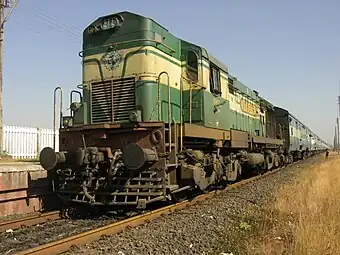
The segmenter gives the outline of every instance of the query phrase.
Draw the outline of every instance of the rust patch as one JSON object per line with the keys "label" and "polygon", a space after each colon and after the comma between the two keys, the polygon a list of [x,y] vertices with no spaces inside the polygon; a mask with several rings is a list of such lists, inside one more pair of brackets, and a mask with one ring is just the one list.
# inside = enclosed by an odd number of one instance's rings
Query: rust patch
{"label": "rust patch", "polygon": [[203,138],[219,140],[225,141],[223,140],[230,140],[230,132],[231,131],[227,130],[212,128],[208,128],[203,126],[192,124],[185,123],[184,126],[183,132],[183,136],[192,137]]}
{"label": "rust patch", "polygon": [[91,129],[82,130],[76,129],[71,129],[67,132],[60,132],[60,151],[74,150],[80,147],[84,147],[83,136],[87,147],[93,146],[98,147],[117,149],[119,148],[122,149],[126,145],[130,143],[136,143],[144,148],[151,148],[156,147],[157,152],[164,152],[164,140],[160,141],[157,145],[153,142],[152,135],[155,132],[160,132],[164,136],[164,123],[160,128],[159,125],[153,126],[149,124],[150,127],[144,127],[148,125],[141,125],[147,123],[143,123],[137,128],[131,128]]}
{"label": "rust patch", "polygon": [[137,124],[125,124],[113,123],[97,124],[93,124],[77,126],[69,128],[63,128],[58,132],[62,133],[72,131],[78,131],[98,129],[119,129],[138,128],[159,128],[165,125],[161,122],[141,122]]}
{"label": "rust patch", "polygon": [[283,145],[283,142],[284,140],[269,138],[269,137],[253,136],[253,142],[255,143],[268,144],[279,145]]}

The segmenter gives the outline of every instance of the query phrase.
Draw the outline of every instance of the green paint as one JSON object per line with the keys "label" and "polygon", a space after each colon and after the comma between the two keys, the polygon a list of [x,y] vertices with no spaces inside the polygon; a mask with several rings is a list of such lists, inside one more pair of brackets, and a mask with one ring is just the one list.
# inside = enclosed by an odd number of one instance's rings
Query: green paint
{"label": "green paint", "polygon": [[253,118],[241,113],[239,113],[230,109],[229,101],[226,100],[220,97],[215,96],[208,92],[204,92],[204,125],[209,127],[227,129],[232,129],[230,128],[246,131],[252,134],[255,134],[255,130],[260,130],[260,120]]}
{"label": "green paint", "polygon": [[[179,67],[185,67],[186,65],[185,61],[184,63],[175,61],[173,57],[163,55],[158,52],[155,50],[147,49],[143,49],[143,47],[140,47],[142,48],[128,53],[127,53],[123,60],[124,65],[126,65],[126,63],[131,56],[139,54],[146,54],[144,55],[150,54],[154,55],[163,59]],[[89,63],[93,61],[97,62],[97,63],[100,67],[101,63],[96,59],[87,59],[83,61],[84,64]],[[206,68],[210,68],[209,67],[206,63],[202,62],[198,64],[200,65],[198,66],[202,66]],[[128,50],[128,48],[125,49]],[[104,53],[104,52],[105,51],[101,52]]]}
{"label": "green paint", "polygon": [[[260,99],[253,90],[248,87],[238,80],[234,81],[234,86],[237,92],[239,93],[250,100],[256,103],[258,103]],[[230,77],[232,76],[228,74],[228,77]]]}
{"label": "green paint", "polygon": [[[123,25],[116,31],[111,30],[100,32],[99,34],[89,35],[86,28],[83,34],[83,50],[84,64],[90,61],[96,61],[100,71],[102,65],[98,59],[91,58],[91,56],[104,53],[109,49],[109,45],[114,45],[115,50],[137,48],[137,50],[127,53],[123,62],[122,77],[126,76],[126,70],[129,58],[137,54],[151,54],[164,59],[171,65],[175,65],[179,68],[183,68],[186,64],[188,50],[192,50],[197,54],[198,60],[198,65],[209,69],[209,54],[204,48],[178,38],[173,35],[166,29],[151,19],[135,14],[127,12],[122,12],[106,16],[121,15],[124,20]],[[189,102],[190,100],[189,90],[183,91],[183,121],[204,125],[208,127],[226,129],[232,128],[247,131],[252,134],[255,134],[255,130],[260,130],[260,135],[262,131],[260,127],[260,120],[255,119],[236,112],[230,109],[229,102],[221,97],[212,95],[208,90],[192,89],[191,116],[190,120]],[[136,108],[142,111],[142,121],[158,121],[157,84],[155,81],[136,81]],[[242,95],[255,103],[259,103],[261,99],[255,92],[227,73],[225,67],[220,66],[223,79],[233,78],[236,92]],[[171,88],[171,105],[172,117],[176,122],[180,122],[180,92],[179,88]],[[160,84],[160,89],[161,121],[168,122],[168,87],[164,84]],[[83,113],[76,116],[76,121],[79,122],[82,117],[84,118],[84,124],[88,124],[90,119],[90,97],[88,91],[84,89],[84,106],[78,111]],[[94,21],[91,25],[100,23],[103,17],[101,17]],[[146,46],[151,46],[155,49],[145,49]],[[154,40],[160,40],[162,44],[154,42]],[[213,58],[214,63],[218,65],[218,61]],[[161,54],[157,51],[159,50],[167,55]],[[199,68],[199,73],[204,69]],[[168,49],[174,49],[175,53]],[[204,84],[209,88],[208,84]]]}
{"label": "green paint", "polygon": [[[137,81],[136,86],[136,108],[142,110],[142,121],[158,121],[158,87],[156,81]],[[178,124],[180,121],[180,91],[175,88],[170,88],[172,120],[173,118]],[[160,84],[160,94],[161,116],[161,121],[168,122],[168,86],[164,84]]]}
{"label": "green paint", "polygon": [[[89,56],[107,51],[108,45],[130,41],[132,42],[117,45],[115,48],[116,50],[149,45],[155,47],[179,60],[180,58],[180,41],[173,35],[160,25],[151,19],[135,14],[128,12],[121,12],[108,16],[120,15],[124,20],[121,27],[116,31],[110,30],[99,32],[98,34],[90,35],[87,31],[88,27],[83,31],[83,46],[84,56]],[[89,26],[100,24],[104,17],[100,17]],[[160,37],[162,44],[157,44],[150,40],[158,40]],[[177,52],[171,52],[168,47],[173,49]],[[146,39],[151,41],[137,41],[141,39],[144,40]],[[161,45],[163,44],[167,46],[167,47]]]}
{"label": "green paint", "polygon": [[[96,54],[102,54],[108,51],[109,45],[118,44],[113,48],[117,50],[140,47],[138,50],[128,53],[124,62],[126,67],[127,59],[131,56],[137,54],[153,54],[165,59],[170,62],[178,66],[183,66],[179,63],[174,61],[172,58],[183,61],[185,61],[188,50],[193,50],[197,54],[199,62],[199,66],[204,66],[205,68],[209,68],[209,53],[203,48],[194,44],[178,38],[173,35],[166,29],[152,19],[128,12],[122,12],[106,16],[105,17],[119,15],[123,17],[124,21],[122,26],[117,31],[111,30],[104,31],[94,35],[89,35],[86,28],[83,33],[83,57],[89,57]],[[234,80],[234,88],[241,94],[253,101],[258,102],[262,99],[257,96],[255,92],[237,80]],[[167,54],[168,57],[162,55],[155,51],[143,49],[146,46],[151,46]],[[100,24],[104,17],[101,17],[89,25]],[[221,70],[223,74],[221,78],[225,79],[224,76],[235,78]],[[154,40],[161,40],[161,44],[154,43]],[[173,53],[167,47],[170,47],[177,52]],[[126,69],[123,69],[122,77],[124,75]],[[165,48],[162,44],[168,46]],[[88,59],[84,63],[89,61]]]}
{"label": "green paint", "polygon": [[[209,127],[229,130],[231,128],[247,131],[252,134],[255,134],[256,129],[260,130],[260,122],[259,120],[234,111],[230,109],[229,102],[219,97],[215,97],[210,92],[194,89],[196,90],[192,90],[192,105],[191,122]],[[158,121],[158,116],[157,96],[158,94],[157,83],[153,81],[138,81],[136,87],[136,108],[142,110],[142,117],[143,121]],[[171,102],[172,116],[176,122],[180,122],[180,90],[171,87]],[[168,120],[168,87],[164,84],[160,84],[161,96],[161,109],[162,115],[161,120],[167,122]],[[183,91],[183,119],[187,124],[190,120],[189,105],[189,91]]]}
{"label": "green paint", "polygon": [[[191,102],[191,122],[194,123],[199,124],[203,124],[204,118],[204,91],[203,91],[199,89],[193,89],[191,93],[192,93]],[[190,91],[186,90],[188,91],[183,91],[183,118],[184,122],[190,122]]]}
{"label": "green paint", "polygon": [[81,102],[82,104],[76,112],[74,112],[73,121],[74,124],[77,125],[85,125],[89,124],[88,119],[89,121],[88,106],[88,93],[84,92],[86,93],[83,93],[83,101]]}

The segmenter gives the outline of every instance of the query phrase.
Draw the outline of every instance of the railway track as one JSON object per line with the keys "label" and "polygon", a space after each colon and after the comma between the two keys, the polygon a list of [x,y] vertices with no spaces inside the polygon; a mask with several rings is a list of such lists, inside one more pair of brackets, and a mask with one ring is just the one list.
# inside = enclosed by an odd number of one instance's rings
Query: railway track
{"label": "railway track", "polygon": [[[222,190],[213,191],[209,193],[200,195],[190,200],[186,200],[173,205],[171,205],[142,214],[98,228],[63,239],[49,243],[27,250],[16,253],[16,254],[21,255],[59,254],[68,251],[73,245],[81,245],[92,242],[98,239],[103,235],[107,235],[119,233],[125,229],[138,226],[149,222],[160,217],[173,213],[185,208],[199,203],[207,199],[218,195],[223,192],[228,192],[228,191],[275,173],[284,169],[286,167],[282,167],[272,171],[243,180],[228,186],[226,189]],[[299,163],[299,161],[292,164],[293,165]]]}
{"label": "railway track", "polygon": [[38,224],[44,223],[50,220],[52,220],[51,221],[60,219],[59,212],[60,211],[51,211],[53,212],[43,213],[37,213],[36,215],[32,215],[25,217],[13,220],[6,221],[2,222],[0,222],[0,232],[3,232],[9,229],[13,230],[18,229],[22,227],[27,227]]}

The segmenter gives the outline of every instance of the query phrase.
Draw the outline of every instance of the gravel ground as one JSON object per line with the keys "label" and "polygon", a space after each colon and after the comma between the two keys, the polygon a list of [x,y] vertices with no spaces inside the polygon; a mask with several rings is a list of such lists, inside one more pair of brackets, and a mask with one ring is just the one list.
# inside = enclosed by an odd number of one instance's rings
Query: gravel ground
{"label": "gravel ground", "polygon": [[[58,240],[83,232],[115,222],[120,219],[127,217],[123,215],[118,218],[108,217],[102,217],[98,219],[64,219],[40,224],[26,228],[23,228],[15,230],[8,230],[5,232],[0,233],[0,254],[4,254],[8,255],[14,253]],[[128,216],[137,214],[135,213],[130,213]]]}
{"label": "gravel ground", "polygon": [[13,214],[4,216],[0,216],[0,223],[12,220],[19,219],[30,216],[33,216],[37,214],[37,212],[29,212],[29,213]]}
{"label": "gravel ground", "polygon": [[78,247],[73,247],[66,255],[87,254],[91,255],[98,254],[138,255],[151,254],[155,255],[162,254],[217,254],[233,252],[234,255],[238,254],[237,241],[233,238],[239,239],[230,233],[251,229],[254,222],[251,218],[252,212],[258,210],[269,201],[279,186],[292,180],[297,172],[304,171],[312,164],[320,160],[322,156],[318,156],[308,159],[303,162],[289,166],[285,169],[274,174],[226,193],[205,201],[198,205],[192,206],[186,209],[158,219],[142,226],[137,227],[112,236],[103,236],[98,241]]}

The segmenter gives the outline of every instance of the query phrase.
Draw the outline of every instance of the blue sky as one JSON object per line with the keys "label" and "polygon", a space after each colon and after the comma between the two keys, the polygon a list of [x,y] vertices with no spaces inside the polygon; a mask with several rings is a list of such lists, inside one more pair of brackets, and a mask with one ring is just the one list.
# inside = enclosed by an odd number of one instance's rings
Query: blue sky
{"label": "blue sky", "polygon": [[203,46],[228,66],[231,73],[248,86],[256,91],[273,103],[289,110],[315,132],[329,142],[333,142],[335,121],[337,110],[337,97],[340,75],[340,35],[339,31],[340,17],[339,13],[340,1],[334,0],[323,1],[309,0],[292,1],[252,0],[176,1],[148,1],[126,0],[122,1],[102,0],[98,1],[88,0],[57,1],[35,0],[21,1],[6,25],[4,57],[4,124],[9,125],[17,125],[50,128],[52,124],[53,90],[57,85],[62,86],[66,92],[65,107],[68,100],[68,92],[81,82],[81,60],[77,53],[81,50],[81,32],[88,24],[99,16],[125,10],[151,17],[167,28],[175,35]]}

